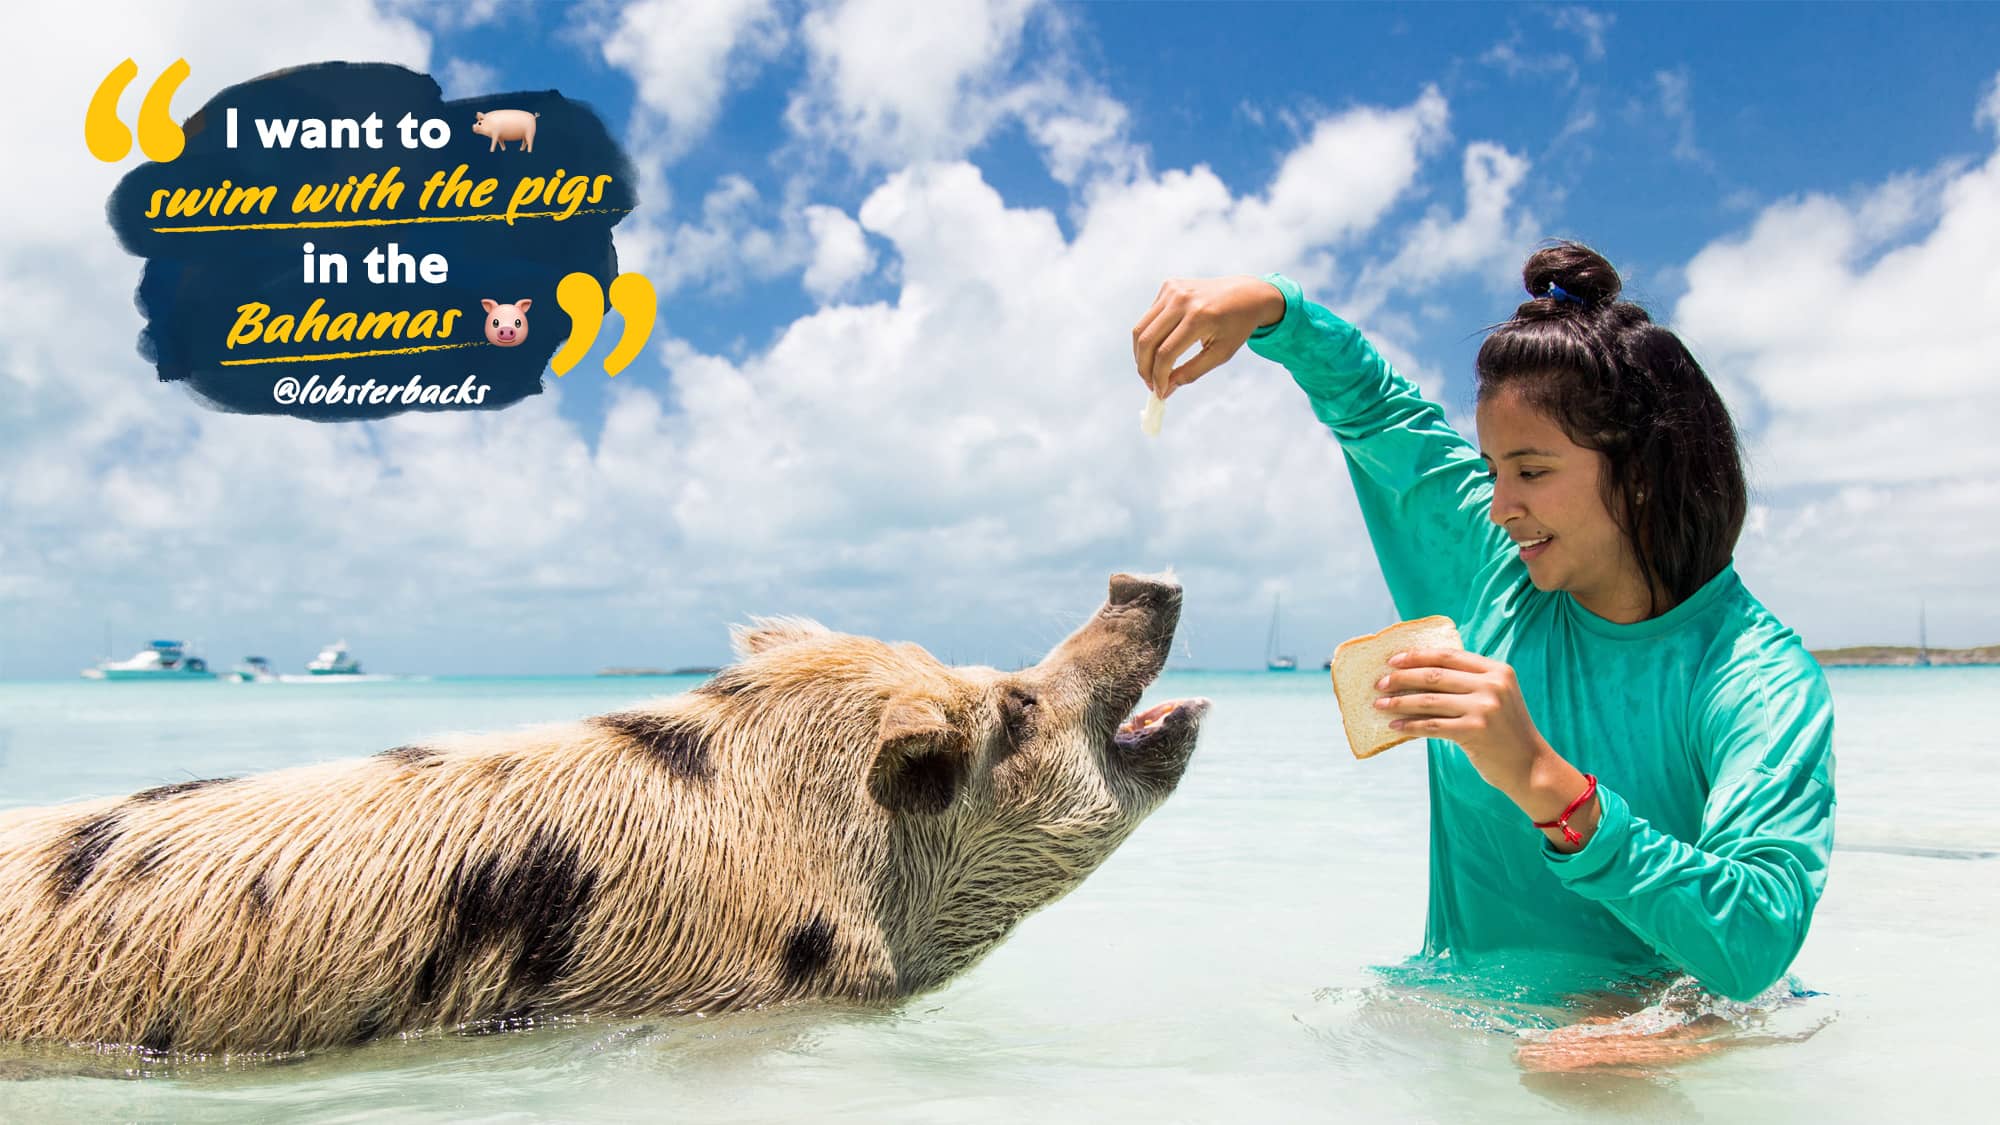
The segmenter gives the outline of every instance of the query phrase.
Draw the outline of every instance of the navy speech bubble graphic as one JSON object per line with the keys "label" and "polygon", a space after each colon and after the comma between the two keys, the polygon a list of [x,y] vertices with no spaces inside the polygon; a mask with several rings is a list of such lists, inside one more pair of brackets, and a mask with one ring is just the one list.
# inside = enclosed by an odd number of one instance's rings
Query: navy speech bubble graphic
{"label": "navy speech bubble graphic", "polygon": [[[570,327],[555,301],[559,280],[580,271],[607,285],[619,274],[610,231],[635,205],[632,165],[591,109],[554,91],[517,92],[446,102],[432,78],[394,65],[327,63],[269,74],[223,90],[185,122],[186,148],[174,162],[144,164],[123,177],[108,202],[108,219],[126,250],[147,260],[135,299],[147,322],[138,348],[164,381],[184,383],[206,405],[232,412],[288,414],[323,421],[379,418],[407,410],[498,409],[540,391],[542,372]],[[507,325],[491,325],[486,300],[506,310]]]}

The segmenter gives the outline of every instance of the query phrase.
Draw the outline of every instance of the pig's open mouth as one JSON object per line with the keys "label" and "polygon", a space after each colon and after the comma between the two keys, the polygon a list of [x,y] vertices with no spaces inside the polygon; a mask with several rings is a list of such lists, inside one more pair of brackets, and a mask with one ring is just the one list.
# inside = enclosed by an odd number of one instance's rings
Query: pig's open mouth
{"label": "pig's open mouth", "polygon": [[1163,702],[1127,718],[1116,730],[1113,740],[1117,749],[1124,754],[1145,753],[1172,743],[1190,741],[1198,731],[1200,720],[1211,705],[1207,698],[1193,698]]}

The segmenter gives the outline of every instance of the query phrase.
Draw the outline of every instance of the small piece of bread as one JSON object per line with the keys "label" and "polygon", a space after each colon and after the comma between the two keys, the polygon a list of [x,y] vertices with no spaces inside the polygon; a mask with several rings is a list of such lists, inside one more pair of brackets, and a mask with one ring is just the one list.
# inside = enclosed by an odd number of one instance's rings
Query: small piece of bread
{"label": "small piece of bread", "polygon": [[1357,759],[1369,758],[1393,746],[1419,737],[1388,727],[1395,714],[1377,709],[1373,701],[1381,695],[1374,685],[1389,669],[1388,658],[1396,653],[1424,649],[1464,650],[1453,620],[1444,616],[1430,616],[1395,624],[1376,633],[1342,642],[1333,655],[1331,676],[1349,746]]}

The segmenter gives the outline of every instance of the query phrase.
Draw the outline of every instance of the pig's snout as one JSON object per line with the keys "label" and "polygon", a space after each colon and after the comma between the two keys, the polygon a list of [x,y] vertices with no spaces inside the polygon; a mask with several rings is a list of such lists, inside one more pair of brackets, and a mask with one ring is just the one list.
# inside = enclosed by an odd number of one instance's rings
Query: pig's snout
{"label": "pig's snout", "polygon": [[1163,577],[1137,576],[1126,574],[1115,574],[1110,579],[1108,604],[1114,608],[1137,604],[1172,610],[1177,616],[1182,594],[1179,584]]}
{"label": "pig's snout", "polygon": [[1147,674],[1148,679],[1157,674],[1166,657],[1166,649],[1177,627],[1182,601],[1182,588],[1169,577],[1116,574],[1110,579],[1108,599],[1100,618],[1130,640],[1159,650]]}
{"label": "pig's snout", "polygon": [[1125,617],[1134,611],[1152,611],[1154,615],[1154,628],[1172,638],[1176,625],[1180,625],[1180,584],[1170,579],[1148,575],[1112,575],[1112,591],[1103,608],[1117,617]]}

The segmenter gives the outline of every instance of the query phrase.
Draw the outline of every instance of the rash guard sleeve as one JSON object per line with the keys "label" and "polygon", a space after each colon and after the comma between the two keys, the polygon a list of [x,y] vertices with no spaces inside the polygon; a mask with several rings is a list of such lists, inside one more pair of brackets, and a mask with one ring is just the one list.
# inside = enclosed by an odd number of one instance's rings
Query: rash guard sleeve
{"label": "rash guard sleeve", "polygon": [[1265,277],[1285,295],[1285,314],[1278,323],[1258,329],[1248,340],[1251,351],[1284,366],[1307,396],[1316,415],[1338,437],[1372,543],[1398,611],[1406,619],[1439,613],[1464,622],[1464,605],[1478,572],[1506,547],[1506,537],[1486,516],[1493,490],[1478,452],[1448,424],[1440,407],[1424,399],[1415,385],[1397,372],[1356,328],[1323,307],[1304,298],[1298,285],[1280,274]]}
{"label": "rash guard sleeve", "polygon": [[1793,669],[1744,669],[1699,703],[1696,723],[1709,782],[1698,840],[1690,843],[1665,834],[1635,814],[1614,790],[1600,786],[1602,813],[1598,829],[1583,850],[1566,855],[1544,845],[1544,858],[1569,890],[1602,904],[1633,932],[1708,987],[1732,999],[1749,999],[1770,986],[1787,971],[1804,940],[1825,881],[1833,842],[1832,705],[1823,674],[1794,665]]}

